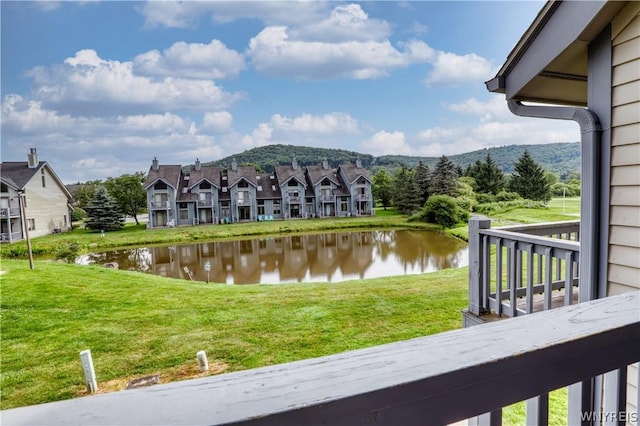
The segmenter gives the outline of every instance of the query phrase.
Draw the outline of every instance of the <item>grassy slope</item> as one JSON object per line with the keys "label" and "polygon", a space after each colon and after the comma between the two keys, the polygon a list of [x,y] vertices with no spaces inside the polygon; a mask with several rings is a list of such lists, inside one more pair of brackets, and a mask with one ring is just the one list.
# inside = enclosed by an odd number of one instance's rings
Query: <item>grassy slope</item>
{"label": "grassy slope", "polygon": [[[9,246],[20,247],[20,243],[0,247],[4,259],[0,268],[8,272],[0,276],[2,355],[0,362],[1,409],[70,398],[82,394],[84,389],[78,351],[91,348],[100,388],[111,390],[121,389],[129,379],[160,372],[163,382],[197,375],[195,352],[205,349],[211,363],[225,372],[312,357],[450,330],[460,326],[460,310],[467,304],[467,268],[420,275],[356,281],[337,284],[298,284],[271,286],[238,286],[208,285],[108,269],[37,261],[35,271],[30,271],[25,260],[6,260]],[[103,238],[83,230],[36,239],[33,244],[48,253],[64,241],[78,241],[86,249],[260,235],[272,233],[309,232],[357,227],[406,226],[406,221],[391,210],[372,218],[294,221],[148,231],[134,225]],[[533,216],[537,221],[566,220],[574,217],[563,215],[562,201],[553,200],[549,209],[504,213],[503,220],[528,222]],[[505,424],[516,424],[522,407],[505,410]],[[567,214],[577,213],[580,204],[567,199],[564,207]],[[453,231],[466,238],[466,227]]]}
{"label": "grassy slope", "polygon": [[81,394],[84,387],[78,352],[91,348],[100,387],[108,387],[111,380],[123,383],[132,378],[161,372],[165,381],[183,378],[194,364],[197,350],[205,350],[211,362],[226,366],[227,371],[237,370],[307,358],[450,330],[460,326],[460,311],[466,304],[466,269],[461,269],[416,276],[407,276],[332,284],[233,286],[194,283],[96,267],[86,267],[39,261],[32,272],[24,260],[4,260],[1,269],[8,271],[0,277],[2,288],[2,409],[69,398]]}

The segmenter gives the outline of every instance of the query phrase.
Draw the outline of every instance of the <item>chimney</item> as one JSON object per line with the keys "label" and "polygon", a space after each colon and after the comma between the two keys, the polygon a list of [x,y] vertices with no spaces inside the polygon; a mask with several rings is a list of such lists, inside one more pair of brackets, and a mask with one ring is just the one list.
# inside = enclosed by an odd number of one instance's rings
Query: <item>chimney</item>
{"label": "chimney", "polygon": [[355,162],[356,168],[362,168],[362,164],[360,159],[358,157]]}
{"label": "chimney", "polygon": [[201,164],[199,160],[200,159],[196,159],[195,165],[195,169],[196,171],[200,171],[201,169]]}
{"label": "chimney", "polygon": [[322,165],[323,169],[328,170],[329,168],[329,164],[327,159],[325,158],[322,163]]}
{"label": "chimney", "polygon": [[233,158],[232,161],[231,166],[231,170],[236,171],[237,169],[237,162],[235,158]]}
{"label": "chimney", "polygon": [[297,170],[298,168],[298,163],[295,157],[294,157],[292,161],[292,169]]}
{"label": "chimney", "polygon": [[38,165],[38,159],[37,152],[36,148],[30,148],[30,152],[28,155],[28,168],[36,168]]}
{"label": "chimney", "polygon": [[158,171],[159,167],[159,165],[158,161],[156,157],[155,156],[152,162],[152,168],[154,171]]}

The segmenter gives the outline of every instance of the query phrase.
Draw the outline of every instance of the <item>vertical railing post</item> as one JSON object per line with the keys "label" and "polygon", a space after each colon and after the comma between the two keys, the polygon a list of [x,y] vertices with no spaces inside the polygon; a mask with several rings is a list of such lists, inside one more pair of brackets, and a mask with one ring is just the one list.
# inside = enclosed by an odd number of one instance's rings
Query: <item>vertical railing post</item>
{"label": "vertical railing post", "polygon": [[483,271],[484,257],[482,239],[480,233],[480,229],[490,229],[492,220],[481,217],[472,217],[469,222],[469,230],[468,234],[469,246],[469,311],[474,314],[479,315],[485,313],[485,307],[486,303],[484,299],[488,295],[484,294],[482,277]]}

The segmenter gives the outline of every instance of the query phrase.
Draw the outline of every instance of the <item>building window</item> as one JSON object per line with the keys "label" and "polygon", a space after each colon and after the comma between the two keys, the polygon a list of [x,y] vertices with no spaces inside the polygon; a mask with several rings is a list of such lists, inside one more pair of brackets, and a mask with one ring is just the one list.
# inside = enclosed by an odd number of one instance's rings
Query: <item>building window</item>
{"label": "building window", "polygon": [[188,220],[189,218],[189,213],[188,209],[180,209],[179,212],[179,219],[182,220]]}
{"label": "building window", "polygon": [[347,212],[348,208],[348,203],[346,201],[342,201],[341,204],[341,211],[343,212]]}
{"label": "building window", "polygon": [[36,229],[35,224],[35,220],[34,218],[30,218],[27,220],[28,224],[28,230],[31,231],[35,230]]}
{"label": "building window", "polygon": [[63,221],[65,228],[67,225],[67,216],[65,215],[63,215]]}
{"label": "building window", "polygon": [[274,200],[273,210],[273,214],[276,215],[282,214],[281,213],[281,201],[279,200]]}
{"label": "building window", "polygon": [[42,187],[45,188],[46,186],[46,181],[45,170],[43,169],[42,168],[41,173]]}
{"label": "building window", "polygon": [[263,205],[258,205],[257,210],[258,215],[264,215],[265,213],[265,206]]}
{"label": "building window", "polygon": [[238,187],[240,187],[245,188],[249,186],[248,182],[246,180],[242,180],[238,183]]}

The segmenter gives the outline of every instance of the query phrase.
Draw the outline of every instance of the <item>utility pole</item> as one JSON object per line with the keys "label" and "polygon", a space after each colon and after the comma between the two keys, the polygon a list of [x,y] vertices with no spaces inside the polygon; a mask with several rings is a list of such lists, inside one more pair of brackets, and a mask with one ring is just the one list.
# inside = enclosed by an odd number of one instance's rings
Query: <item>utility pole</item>
{"label": "utility pole", "polygon": [[33,270],[34,268],[34,264],[32,251],[27,221],[26,216],[26,212],[25,208],[26,204],[24,199],[26,196],[24,190],[19,190],[18,192],[22,223],[22,226],[24,233],[26,241],[29,258],[30,269]]}

